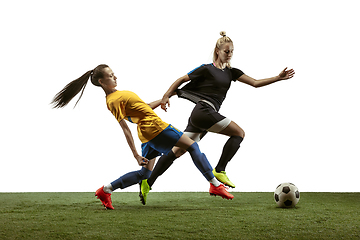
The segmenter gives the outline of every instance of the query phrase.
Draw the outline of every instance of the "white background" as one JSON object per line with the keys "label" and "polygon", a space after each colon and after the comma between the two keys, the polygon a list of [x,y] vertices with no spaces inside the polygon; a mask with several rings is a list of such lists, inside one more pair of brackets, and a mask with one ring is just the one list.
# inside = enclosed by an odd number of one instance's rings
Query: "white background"
{"label": "white background", "polygon": [[[107,110],[103,91],[89,83],[77,107],[73,109],[77,96],[65,109],[52,109],[49,104],[55,94],[71,81],[102,63],[108,64],[118,77],[118,89],[135,91],[146,103],[159,99],[174,81],[199,65],[212,62],[212,52],[220,31],[224,30],[233,41],[235,50],[231,66],[241,69],[248,75],[258,79],[275,76],[285,67],[294,68],[296,73],[294,78],[257,89],[238,82],[233,83],[220,112],[234,121],[245,130],[246,136],[238,152],[227,168],[228,177],[238,186],[233,191],[274,191],[278,183],[290,181],[297,185],[300,191],[324,191],[347,192],[360,191],[358,174],[360,121],[359,112],[359,43],[358,24],[360,20],[356,1],[166,1],[6,1],[2,2],[0,19],[1,29],[0,61],[1,71],[0,104],[1,113],[0,192],[72,192],[91,192],[130,171],[139,169],[131,153],[121,129],[112,114]],[[195,167],[188,154],[179,159],[153,186],[153,191],[208,191],[208,184]],[[182,130],[186,127],[188,117],[194,105],[188,101],[174,97],[171,101],[171,107],[166,114],[159,107],[156,111],[162,119]],[[212,165],[216,165],[227,137],[209,133],[200,144],[201,149],[207,156]],[[139,151],[141,143],[137,138],[135,125],[130,125]],[[121,191],[138,191],[138,186],[133,186]]]}

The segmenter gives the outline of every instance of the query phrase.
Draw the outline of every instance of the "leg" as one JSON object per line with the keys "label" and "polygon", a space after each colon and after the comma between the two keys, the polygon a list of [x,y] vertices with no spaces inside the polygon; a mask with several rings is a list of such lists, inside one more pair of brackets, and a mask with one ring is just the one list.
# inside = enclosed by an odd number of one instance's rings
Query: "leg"
{"label": "leg", "polygon": [[[212,167],[206,157],[205,154],[201,153],[197,143],[193,142],[187,149],[187,150],[190,154],[194,163],[199,170],[203,175],[210,183],[210,187],[209,191],[210,195],[214,195],[214,196],[218,195],[222,197],[223,198],[229,199],[233,199],[234,197],[232,194],[228,193],[224,187],[224,185],[219,182],[215,177],[212,171]],[[177,146],[184,148],[185,148],[187,144],[190,144],[192,140],[186,139],[186,135],[184,139],[180,138],[179,143],[178,141]]]}
{"label": "leg", "polygon": [[106,209],[114,209],[113,205],[112,207],[111,193],[115,190],[119,188],[123,189],[135,184],[139,183],[144,179],[146,179],[150,177],[152,171],[150,170],[154,167],[155,158],[152,159],[148,161],[150,162],[145,166],[147,167],[142,167],[140,170],[127,173],[117,179],[109,184],[100,188],[96,191],[95,196],[97,196],[97,198],[101,200],[102,204],[104,205]]}
{"label": "leg", "polygon": [[[196,142],[200,142],[201,139],[206,135],[207,131],[202,131],[201,133],[201,130],[188,125],[188,126],[184,132],[184,134],[194,141]],[[172,150],[177,158],[183,155],[183,154],[187,151],[182,148],[175,146]],[[196,132],[193,132],[194,130]],[[192,129],[193,131],[191,131]]]}
{"label": "leg", "polygon": [[182,149],[186,149],[190,154],[195,165],[208,181],[213,180],[214,176],[212,172],[212,168],[210,164],[205,155],[205,154],[201,153],[197,143],[185,135],[182,135],[176,145]]}
{"label": "leg", "polygon": [[229,125],[226,128],[219,132],[218,133],[229,136],[239,136],[243,138],[245,137],[245,133],[243,129],[236,124],[235,122],[231,121]]}
{"label": "leg", "polygon": [[127,173],[123,175],[114,181],[104,187],[104,191],[110,193],[115,190],[119,188],[122,189],[126,188],[130,186],[138,183],[144,179],[146,179],[150,177],[152,171],[151,170],[153,167],[155,162],[155,158],[148,161],[150,162],[145,166],[147,167],[142,167],[140,170]]}
{"label": "leg", "polygon": [[[150,177],[149,177],[147,181],[149,186],[151,187],[157,179],[160,176],[172,165],[174,161],[185,153],[187,151],[183,149],[175,146],[167,155],[162,155],[157,162]],[[205,135],[204,133],[203,133],[184,132],[184,135],[185,134],[195,141],[200,141],[201,137]]]}
{"label": "leg", "polygon": [[[166,132],[164,131],[163,138],[159,138],[154,140],[151,144],[157,145],[156,144],[162,145],[161,141],[164,142],[166,135],[170,139],[176,136],[176,142],[175,146],[179,148],[189,152],[192,158],[194,163],[199,170],[203,175],[210,183],[210,194],[215,195],[219,195],[223,197],[223,198],[232,199],[233,195],[229,194],[224,187],[214,176],[212,172],[212,168],[205,155],[201,153],[197,143],[184,134],[177,130],[172,126]],[[141,182],[140,187],[140,191],[139,195],[141,203],[144,205],[146,204],[148,192],[152,189],[147,179],[146,179]],[[151,174],[150,178],[152,185],[157,176],[162,173],[161,169],[163,164],[159,165],[159,161],[155,167],[154,172],[156,170],[155,175]],[[165,162],[165,166],[169,167],[173,161],[165,160],[166,156],[161,160]],[[172,152],[171,154],[173,159],[176,158],[175,154]],[[161,166],[159,172],[157,166]]]}
{"label": "leg", "polygon": [[150,176],[147,180],[149,187],[151,187],[159,176],[160,176],[172,165],[173,161],[177,158],[174,153],[174,147],[172,151],[171,151],[166,155],[162,155],[159,159],[153,170],[151,175]]}
{"label": "leg", "polygon": [[189,122],[193,127],[200,129],[204,129],[210,132],[218,133],[229,136],[230,138],[227,143],[224,147],[222,155],[216,168],[217,171],[224,171],[227,164],[232,158],[237,151],[245,135],[244,131],[234,122],[217,112],[207,104],[199,102],[194,109],[190,117]]}
{"label": "leg", "polygon": [[156,158],[152,158],[154,159],[149,160],[148,164],[144,166],[145,168],[151,171],[153,170],[155,163]]}
{"label": "leg", "polygon": [[218,163],[215,169],[216,169],[217,172],[225,171],[225,169],[229,161],[231,160],[238,150],[243,139],[245,135],[243,129],[238,126],[235,122],[231,121],[231,123],[223,130],[218,133],[225,135],[230,136],[230,137],[224,146],[222,154]]}
{"label": "leg", "polygon": [[[173,151],[179,154],[180,156],[187,151],[183,149],[186,149],[191,153],[197,150],[190,147],[194,147],[192,144],[196,143],[184,134],[179,138],[176,144],[177,147],[173,147],[172,151],[171,151],[166,155],[161,156],[155,167],[153,172],[149,178],[144,180],[140,184],[140,190],[139,194],[140,200],[144,206],[147,201],[147,196],[158,176],[162,175],[172,164],[177,157]],[[193,155],[192,156],[195,164],[207,179],[211,177],[207,175],[211,174],[212,178],[216,180],[211,171],[211,166],[207,169],[202,166],[201,162],[205,162],[198,157],[194,157],[199,161],[197,162],[195,161]],[[199,150],[197,152],[201,154]],[[207,160],[204,154],[205,159]],[[204,169],[200,168],[203,167]]]}
{"label": "leg", "polygon": [[[228,178],[225,171],[227,164],[231,160],[238,150],[243,139],[245,135],[243,129],[239,127],[236,123],[227,118],[223,117],[223,119],[217,122],[210,128],[207,130],[209,131],[229,136],[230,137],[226,143],[223,148],[222,154],[217,165],[213,171],[214,174],[217,179],[226,185],[235,188],[235,186]],[[221,116],[220,114],[216,113],[217,115]]]}
{"label": "leg", "polygon": [[174,154],[176,158],[178,158],[187,152],[186,151],[186,150],[183,149],[179,147],[175,146],[172,150],[172,151]]}

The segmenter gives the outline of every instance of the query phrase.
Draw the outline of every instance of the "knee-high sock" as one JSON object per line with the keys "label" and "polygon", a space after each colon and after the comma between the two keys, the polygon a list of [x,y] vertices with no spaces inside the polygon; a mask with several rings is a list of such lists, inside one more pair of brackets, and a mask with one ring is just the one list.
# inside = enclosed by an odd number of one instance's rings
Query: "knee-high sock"
{"label": "knee-high sock", "polygon": [[238,150],[240,146],[240,144],[243,140],[243,138],[239,136],[233,136],[231,137],[230,137],[224,146],[222,154],[218,163],[215,169],[216,169],[217,172],[224,171],[228,163],[236,153]]}
{"label": "knee-high sock", "polygon": [[194,163],[199,170],[208,181],[209,181],[214,178],[214,176],[212,172],[212,168],[210,164],[205,155],[206,154],[201,153],[197,143],[195,141],[187,150],[190,154]]}
{"label": "knee-high sock", "polygon": [[152,171],[143,167],[140,170],[127,173],[111,183],[113,190],[120,188],[123,189],[132,185],[139,183],[141,180],[146,179],[150,177]]}
{"label": "knee-high sock", "polygon": [[153,185],[157,178],[165,172],[172,164],[176,158],[176,157],[173,151],[171,151],[166,155],[162,155],[158,160],[150,176],[147,181],[150,187]]}

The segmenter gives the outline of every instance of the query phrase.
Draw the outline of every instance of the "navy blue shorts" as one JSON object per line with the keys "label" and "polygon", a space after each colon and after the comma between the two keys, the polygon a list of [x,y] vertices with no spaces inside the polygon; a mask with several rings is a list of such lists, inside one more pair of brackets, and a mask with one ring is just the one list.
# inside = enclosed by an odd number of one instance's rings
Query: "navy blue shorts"
{"label": "navy blue shorts", "polygon": [[174,127],[171,124],[153,139],[148,142],[144,143],[141,145],[142,151],[142,156],[150,160],[157,157],[157,156],[161,156],[163,154],[168,154],[178,141],[183,134],[184,133]]}

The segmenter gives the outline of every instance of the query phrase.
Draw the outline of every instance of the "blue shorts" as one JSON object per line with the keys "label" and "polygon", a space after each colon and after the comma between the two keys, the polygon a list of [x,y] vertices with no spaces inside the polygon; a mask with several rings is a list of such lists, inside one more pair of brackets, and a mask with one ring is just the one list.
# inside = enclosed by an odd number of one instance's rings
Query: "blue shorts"
{"label": "blue shorts", "polygon": [[184,133],[175,128],[170,124],[169,126],[153,139],[148,142],[144,143],[141,145],[142,151],[142,156],[150,160],[151,159],[158,157],[156,156],[160,156],[163,154],[168,154],[178,141],[183,134]]}

